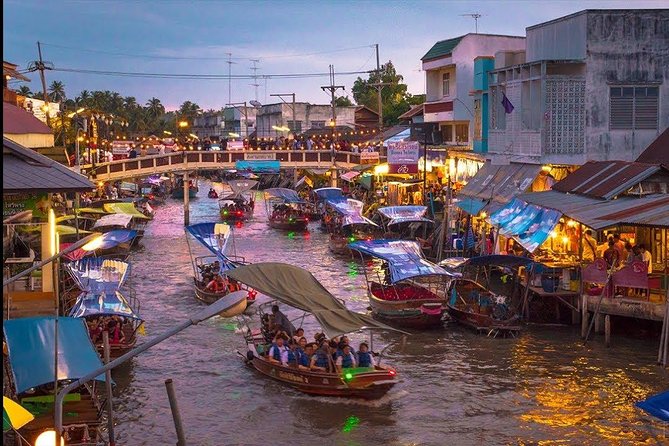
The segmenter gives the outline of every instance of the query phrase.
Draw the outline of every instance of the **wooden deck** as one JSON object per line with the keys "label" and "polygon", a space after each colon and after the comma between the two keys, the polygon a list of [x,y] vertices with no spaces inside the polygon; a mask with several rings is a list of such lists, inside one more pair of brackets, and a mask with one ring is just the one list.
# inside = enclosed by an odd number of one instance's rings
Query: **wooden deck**
{"label": "wooden deck", "polygon": [[[665,302],[650,301],[644,297],[634,298],[636,297],[627,297],[605,298],[600,300],[602,301],[598,312],[603,315],[610,315],[657,321],[663,321],[666,304]],[[588,311],[595,312],[601,296],[594,296],[584,295],[583,298],[587,305]]]}

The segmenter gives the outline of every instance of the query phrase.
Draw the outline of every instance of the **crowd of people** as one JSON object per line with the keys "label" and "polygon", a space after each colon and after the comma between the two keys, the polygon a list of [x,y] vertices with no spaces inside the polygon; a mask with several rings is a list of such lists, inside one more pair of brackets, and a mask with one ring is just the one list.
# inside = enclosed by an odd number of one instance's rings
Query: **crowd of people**
{"label": "crowd of people", "polygon": [[103,332],[109,332],[109,339],[110,345],[123,345],[126,341],[125,331],[124,328],[128,322],[122,317],[114,315],[86,319],[86,322],[90,338],[94,345],[98,345],[102,343],[103,337]]}
{"label": "crowd of people", "polygon": [[316,333],[312,342],[308,341],[302,328],[295,328],[286,315],[280,311],[278,305],[273,305],[271,315],[265,320],[267,331],[271,338],[271,346],[267,352],[267,361],[289,367],[295,367],[301,370],[319,371],[328,373],[341,372],[345,369],[360,367],[365,368],[372,368],[376,365],[374,357],[367,343],[363,342],[359,344],[357,353],[351,345],[347,335],[328,340],[323,333]]}
{"label": "crowd of people", "polygon": [[304,210],[292,207],[285,204],[279,204],[274,206],[270,218],[273,220],[287,220],[290,218],[298,218],[304,216],[305,211]]}

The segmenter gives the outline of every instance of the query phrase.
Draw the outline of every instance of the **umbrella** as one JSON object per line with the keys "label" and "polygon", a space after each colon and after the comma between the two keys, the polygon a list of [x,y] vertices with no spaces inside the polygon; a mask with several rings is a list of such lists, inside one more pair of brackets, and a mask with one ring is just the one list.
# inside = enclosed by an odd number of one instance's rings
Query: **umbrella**
{"label": "umbrella", "polygon": [[8,398],[3,396],[3,433],[11,429],[19,429],[34,419],[33,415],[19,404]]}

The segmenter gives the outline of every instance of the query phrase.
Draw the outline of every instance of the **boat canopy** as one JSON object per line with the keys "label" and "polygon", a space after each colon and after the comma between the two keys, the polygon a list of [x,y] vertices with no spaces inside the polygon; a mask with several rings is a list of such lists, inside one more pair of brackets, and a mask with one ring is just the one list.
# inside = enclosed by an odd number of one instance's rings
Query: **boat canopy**
{"label": "boat canopy", "polygon": [[265,199],[278,199],[286,203],[306,203],[303,199],[299,197],[298,193],[294,190],[286,188],[272,188],[264,190]]}
{"label": "boat canopy", "polygon": [[467,266],[496,266],[513,268],[523,266],[527,268],[533,266],[534,272],[541,272],[544,266],[543,264],[536,262],[529,258],[510,255],[486,255],[467,258],[461,257],[449,258],[440,262],[439,265],[453,270]]}
{"label": "boat canopy", "polygon": [[80,290],[94,293],[113,292],[117,290],[123,285],[130,273],[130,264],[123,261],[108,259],[93,257],[95,258],[87,258],[68,263],[66,269]]}
{"label": "boat canopy", "polygon": [[106,214],[109,212],[106,212],[103,208],[83,207],[85,208],[80,208],[76,211],[81,214],[81,213],[90,214]]}
{"label": "boat canopy", "polygon": [[522,200],[516,198],[490,215],[489,220],[492,224],[499,227],[499,233],[508,237],[512,237],[522,246],[531,253],[544,243],[549,236],[550,233],[558,223],[562,213],[558,211],[541,207],[533,204],[529,204]]}
{"label": "boat canopy", "polygon": [[390,272],[391,283],[395,283],[412,278],[423,276],[453,276],[443,268],[426,260],[421,250],[419,243],[415,241],[399,240],[361,240],[349,244],[350,248],[359,252],[378,258],[387,262],[389,266]]}
{"label": "boat canopy", "polygon": [[328,187],[324,188],[320,188],[313,191],[317,196],[319,201],[334,201],[341,200],[345,199],[342,189],[335,187]]}
{"label": "boat canopy", "polygon": [[433,221],[425,217],[427,210],[427,206],[390,206],[388,207],[383,207],[378,209],[378,212],[384,217],[391,220],[389,221],[388,226],[409,222],[426,222],[433,223]]}
{"label": "boat canopy", "polygon": [[643,401],[637,402],[635,406],[643,410],[649,414],[665,422],[669,422],[669,390],[650,397]]}
{"label": "boat canopy", "polygon": [[364,224],[378,226],[377,224],[362,215],[362,211],[364,205],[362,201],[351,199],[345,199],[342,201],[337,201],[327,200],[327,204],[331,206],[336,211],[343,216],[342,226],[346,226],[356,224]]}
{"label": "boat canopy", "polygon": [[[71,226],[56,224],[56,231],[60,236],[67,235],[73,235],[77,234],[77,229]],[[35,226],[33,227],[29,227],[23,230],[26,232],[41,232],[41,226]],[[78,233],[83,235],[86,234],[91,234],[92,232],[87,230],[79,229]]]}
{"label": "boat canopy", "polygon": [[105,233],[101,236],[99,245],[95,250],[105,250],[114,248],[119,245],[124,243],[128,243],[132,241],[137,235],[137,231],[128,229],[116,229]]}
{"label": "boat canopy", "polygon": [[132,308],[124,296],[118,291],[110,292],[84,292],[79,295],[75,304],[71,310],[69,315],[70,317],[79,318],[93,316],[110,316],[114,315],[141,320],[141,318]]}
{"label": "boat canopy", "polygon": [[187,230],[200,244],[206,248],[216,256],[222,264],[222,268],[225,266],[232,267],[232,263],[224,253],[232,232],[231,228],[228,224],[208,222],[209,223],[200,223],[188,226]]}
{"label": "boat canopy", "polygon": [[114,214],[123,214],[132,216],[133,218],[144,219],[148,220],[151,217],[146,216],[135,207],[133,203],[104,203],[104,209],[108,212]]}
{"label": "boat canopy", "polygon": [[[54,375],[59,380],[76,380],[103,366],[102,362],[90,339],[84,320],[70,317],[58,317],[58,368],[56,376],[54,359],[55,343],[55,317],[34,317],[32,318],[20,318],[4,321],[3,328],[8,350],[9,360],[17,394],[21,394],[32,388],[54,382]],[[97,380],[104,381],[104,375],[100,375]]]}
{"label": "boat canopy", "polygon": [[120,214],[111,214],[105,215],[98,219],[93,226],[93,228],[109,227],[118,226],[126,228],[131,224],[133,216],[131,215],[119,213]]}
{"label": "boat canopy", "polygon": [[323,286],[312,274],[303,268],[283,263],[268,262],[241,266],[227,273],[232,278],[270,297],[290,306],[313,314],[320,324],[326,336],[330,338],[365,329],[379,329],[399,331],[379,322],[368,316],[348,310],[345,305],[329,292]]}
{"label": "boat canopy", "polygon": [[258,183],[258,181],[247,179],[239,179],[237,180],[232,180],[228,181],[228,184],[232,190],[233,194],[240,195],[253,189]]}

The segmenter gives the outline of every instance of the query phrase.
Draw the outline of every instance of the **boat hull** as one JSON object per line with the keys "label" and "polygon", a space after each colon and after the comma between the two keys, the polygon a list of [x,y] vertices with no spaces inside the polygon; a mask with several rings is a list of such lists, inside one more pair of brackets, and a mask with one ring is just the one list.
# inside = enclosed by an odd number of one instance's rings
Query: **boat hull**
{"label": "boat hull", "polygon": [[293,221],[288,221],[283,219],[279,220],[269,220],[269,226],[274,229],[293,231],[299,231],[304,230],[308,227],[309,220],[305,218],[294,218]]}
{"label": "boat hull", "polygon": [[[228,294],[228,292],[224,293],[213,293],[202,290],[196,286],[195,289],[195,295],[196,299],[208,305],[212,304]],[[255,301],[247,298],[229,309],[219,314],[222,317],[234,317],[246,311],[248,307],[252,305]]]}
{"label": "boat hull", "polygon": [[235,212],[231,212],[226,214],[221,209],[220,214],[221,220],[225,222],[233,222],[250,220],[253,216],[253,211],[244,211],[240,214]]}
{"label": "boat hull", "polygon": [[[175,199],[183,199],[184,197],[184,193],[183,188],[176,188],[171,192],[171,197]],[[189,187],[189,198],[193,199],[197,197],[197,194],[199,189],[195,187],[191,187],[190,189]]]}
{"label": "boat hull", "polygon": [[446,310],[445,304],[446,300],[432,293],[422,290],[427,293],[425,297],[421,298],[407,299],[399,299],[393,300],[380,298],[384,289],[387,294],[401,296],[403,287],[398,287],[399,292],[395,293],[395,287],[384,287],[376,283],[371,283],[369,299],[373,317],[391,325],[404,328],[421,329],[437,328],[442,326],[443,322],[443,317]]}
{"label": "boat hull", "polygon": [[468,312],[457,308],[451,305],[448,305],[448,312],[453,320],[478,332],[489,332],[493,331],[500,332],[517,332],[521,330],[518,320],[515,318],[504,321],[496,320],[489,316],[477,313]]}
{"label": "boat hull", "polygon": [[320,396],[374,400],[382,397],[398,382],[394,371],[383,369],[371,369],[367,372],[355,373],[353,379],[346,381],[339,374],[317,372],[302,370],[295,367],[288,367],[273,363],[263,358],[255,356],[252,360],[247,360],[248,365],[262,374],[306,394]]}

